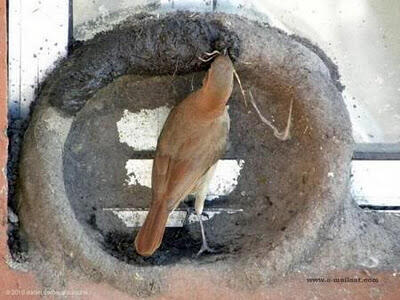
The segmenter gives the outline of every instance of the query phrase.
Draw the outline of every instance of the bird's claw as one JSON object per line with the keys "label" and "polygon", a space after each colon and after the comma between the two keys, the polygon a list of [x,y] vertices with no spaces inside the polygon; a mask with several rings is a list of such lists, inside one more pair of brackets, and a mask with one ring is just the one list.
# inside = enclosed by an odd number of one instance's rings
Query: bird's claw
{"label": "bird's claw", "polygon": [[207,251],[208,252],[212,253],[216,253],[216,250],[213,249],[208,246],[207,244],[203,243],[200,249],[196,255],[196,257],[198,257],[203,253]]}

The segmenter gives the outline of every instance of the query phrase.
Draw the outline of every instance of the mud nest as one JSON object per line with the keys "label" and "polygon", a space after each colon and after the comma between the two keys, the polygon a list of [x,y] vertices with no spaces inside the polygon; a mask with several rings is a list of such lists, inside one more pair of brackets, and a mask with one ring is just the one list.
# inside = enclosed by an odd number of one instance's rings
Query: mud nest
{"label": "mud nest", "polygon": [[[158,18],[151,16],[131,19],[111,31],[99,34],[75,49],[48,78],[41,93],[25,138],[21,162],[20,190],[21,220],[30,242],[57,265],[63,265],[66,253],[72,253],[74,265],[87,275],[105,280],[124,290],[144,294],[155,285],[161,288],[172,268],[190,269],[194,265],[201,264],[212,270],[216,276],[244,284],[250,280],[259,284],[288,271],[321,245],[321,237],[334,220],[348,191],[350,162],[352,153],[351,125],[342,97],[337,69],[320,50],[305,40],[289,36],[279,30],[234,15],[179,13]],[[235,86],[230,102],[231,130],[226,158],[245,160],[236,190],[217,206],[245,209],[243,213],[229,216],[222,214],[207,222],[207,232],[212,245],[222,246],[222,253],[196,259],[191,254],[198,249],[199,231],[196,225],[168,231],[158,257],[146,261],[131,254],[134,234],[102,213],[104,207],[145,207],[150,197],[150,189],[143,187],[129,188],[123,185],[126,174],[124,164],[129,158],[152,158],[152,153],[139,153],[118,142],[116,124],[125,109],[132,112],[175,104],[201,85],[202,73],[208,66],[197,59],[203,52],[228,48],[245,89],[251,89],[264,115],[274,119],[278,129],[285,126],[290,100],[294,101],[291,136],[289,141],[281,142],[260,122],[254,111],[244,106],[239,89]],[[257,278],[246,278],[247,270]]]}

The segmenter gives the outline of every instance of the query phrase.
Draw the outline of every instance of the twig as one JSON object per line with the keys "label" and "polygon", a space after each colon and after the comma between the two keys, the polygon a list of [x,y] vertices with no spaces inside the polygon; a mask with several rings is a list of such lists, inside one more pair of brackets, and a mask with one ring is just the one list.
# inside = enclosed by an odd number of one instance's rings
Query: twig
{"label": "twig", "polygon": [[191,90],[194,91],[194,87],[193,82],[194,78],[194,74],[193,73],[191,80]]}
{"label": "twig", "polygon": [[220,55],[221,54],[218,50],[214,50],[214,51],[210,53],[208,52],[204,52],[204,54],[209,58],[203,59],[202,57],[198,57],[198,59],[204,62],[207,62],[213,59],[216,55]]}
{"label": "twig", "polygon": [[274,136],[280,140],[284,141],[290,138],[291,117],[292,113],[293,102],[293,98],[291,98],[289,113],[288,119],[287,121],[287,125],[284,131],[283,132],[279,132],[277,128],[268,120],[262,115],[255,102],[255,100],[251,92],[251,90],[249,90],[250,100],[251,98],[251,103],[256,111],[262,122],[264,123],[272,129],[274,133]]}
{"label": "twig", "polygon": [[208,56],[220,55],[221,54],[220,51],[216,50],[212,51],[214,52],[204,52],[205,55]]}
{"label": "twig", "polygon": [[244,101],[246,109],[248,105],[247,104],[247,100],[245,94],[245,92],[242,86],[239,76],[236,71],[237,70],[233,69],[233,73],[240,87],[240,88]]}
{"label": "twig", "polygon": [[179,59],[178,57],[176,64],[174,72],[173,71],[171,82],[173,82],[178,69]]}

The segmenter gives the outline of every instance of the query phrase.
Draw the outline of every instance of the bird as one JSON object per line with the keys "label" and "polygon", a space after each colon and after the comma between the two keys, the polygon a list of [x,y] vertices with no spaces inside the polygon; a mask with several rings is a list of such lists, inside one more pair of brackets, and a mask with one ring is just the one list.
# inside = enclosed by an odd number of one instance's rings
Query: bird
{"label": "bird", "polygon": [[210,56],[209,60],[214,59],[203,80],[201,88],[193,92],[171,110],[158,139],[152,171],[152,196],[149,211],[143,224],[135,238],[135,249],[138,254],[145,257],[151,256],[161,246],[167,220],[171,212],[191,193],[195,196],[194,210],[199,220],[202,239],[202,246],[196,255],[200,255],[205,251],[216,252],[208,245],[201,216],[203,212],[204,204],[208,191],[209,185],[215,172],[217,163],[225,152],[230,126],[230,120],[227,107],[227,103],[231,95],[233,87],[233,77],[234,69],[232,61],[226,51],[222,52],[205,53]]}

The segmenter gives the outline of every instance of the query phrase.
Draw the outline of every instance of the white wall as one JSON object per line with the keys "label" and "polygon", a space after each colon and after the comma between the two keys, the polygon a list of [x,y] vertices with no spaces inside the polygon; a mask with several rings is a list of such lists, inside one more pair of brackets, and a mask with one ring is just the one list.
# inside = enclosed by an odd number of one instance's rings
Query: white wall
{"label": "white wall", "polygon": [[[240,13],[254,17],[264,14],[277,26],[310,39],[317,44],[338,64],[343,83],[346,87],[344,94],[345,100],[351,115],[354,129],[354,136],[357,142],[390,143],[400,142],[400,0],[309,0],[305,1],[291,0],[255,0],[251,1],[237,0],[218,0],[217,10]],[[175,9],[188,9],[200,11],[212,11],[212,1],[196,0],[124,1],[93,0],[95,1],[74,0],[74,28],[78,38],[90,37],[98,30],[109,28],[111,23],[119,21],[135,10],[134,6],[150,2],[159,2],[162,7],[159,11],[167,11]],[[96,22],[86,23],[97,18]]]}

